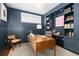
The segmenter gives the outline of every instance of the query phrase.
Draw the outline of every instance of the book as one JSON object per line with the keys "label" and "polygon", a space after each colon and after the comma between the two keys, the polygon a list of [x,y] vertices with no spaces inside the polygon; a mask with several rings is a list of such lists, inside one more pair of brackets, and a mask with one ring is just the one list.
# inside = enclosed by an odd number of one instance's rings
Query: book
{"label": "book", "polygon": [[71,29],[73,29],[73,24],[71,24]]}
{"label": "book", "polygon": [[49,29],[49,26],[47,26],[47,29]]}
{"label": "book", "polygon": [[73,38],[74,34],[72,31],[72,36]]}
{"label": "book", "polygon": [[69,29],[69,24],[67,24],[67,29]]}
{"label": "book", "polygon": [[68,28],[66,23],[64,27],[66,30]]}
{"label": "book", "polygon": [[69,32],[69,37],[72,37],[72,32]]}
{"label": "book", "polygon": [[66,21],[71,20],[73,20],[73,16],[67,16],[67,17]]}

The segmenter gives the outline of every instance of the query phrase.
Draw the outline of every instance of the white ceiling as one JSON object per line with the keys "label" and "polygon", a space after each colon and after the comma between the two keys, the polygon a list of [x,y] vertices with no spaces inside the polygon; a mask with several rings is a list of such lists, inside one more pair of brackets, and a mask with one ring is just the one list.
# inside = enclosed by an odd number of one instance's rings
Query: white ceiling
{"label": "white ceiling", "polygon": [[61,3],[6,3],[7,6],[13,8],[21,10],[27,11],[39,14],[43,14],[42,15],[44,14],[55,7]]}

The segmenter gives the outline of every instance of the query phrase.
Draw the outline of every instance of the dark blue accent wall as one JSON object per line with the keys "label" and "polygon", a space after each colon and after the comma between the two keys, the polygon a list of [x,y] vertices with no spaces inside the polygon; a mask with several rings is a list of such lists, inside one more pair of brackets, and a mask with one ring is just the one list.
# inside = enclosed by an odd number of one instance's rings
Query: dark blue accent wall
{"label": "dark blue accent wall", "polygon": [[44,36],[45,32],[45,24],[44,21],[45,23],[44,18],[44,14],[42,17],[42,33]]}
{"label": "dark blue accent wall", "polygon": [[[7,22],[6,22],[2,19],[0,19],[0,51],[2,51],[7,45]],[[4,5],[5,5],[5,4],[4,3]]]}
{"label": "dark blue accent wall", "polygon": [[23,34],[21,33],[23,33],[23,29],[22,25],[20,21],[21,21],[21,16],[20,12],[16,11],[18,10],[9,9],[8,7],[8,34],[13,34],[21,38],[22,40],[23,38],[22,39]]}
{"label": "dark blue accent wall", "polygon": [[[40,30],[36,29],[36,24],[30,23],[21,23],[21,12],[25,12],[25,11],[18,10],[16,9],[8,8],[8,36],[10,34],[14,34],[18,37],[21,38],[22,42],[26,42],[27,40],[27,35],[28,35],[30,30],[32,30],[33,33],[38,34],[43,34],[43,30],[41,28]],[[33,14],[35,13],[30,13]],[[37,15],[39,14],[34,14]],[[28,13],[29,13],[30,12],[28,12]],[[41,15],[41,17],[42,17],[42,16]],[[27,13],[27,12],[26,12],[26,13]]]}
{"label": "dark blue accent wall", "polygon": [[3,48],[4,49],[6,47],[7,43],[7,22],[4,21],[0,19],[0,50],[1,52]]}

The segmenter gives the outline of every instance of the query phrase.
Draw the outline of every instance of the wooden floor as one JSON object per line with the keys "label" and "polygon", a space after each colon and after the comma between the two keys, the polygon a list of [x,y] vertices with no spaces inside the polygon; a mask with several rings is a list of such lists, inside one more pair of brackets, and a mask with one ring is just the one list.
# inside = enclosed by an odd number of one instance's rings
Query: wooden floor
{"label": "wooden floor", "polygon": [[2,51],[0,51],[0,56],[8,56],[8,55],[10,51],[11,47],[9,45]]}
{"label": "wooden floor", "polygon": [[[17,45],[14,47],[14,50],[11,49],[9,54],[7,55],[10,56],[36,56],[34,50],[33,49],[30,44],[30,42],[27,46],[27,43],[22,43],[21,46]],[[78,55],[70,51],[63,48],[59,46],[56,46],[56,56],[78,56]],[[54,56],[54,52],[53,49],[46,49],[41,52],[39,53],[38,54],[37,56]]]}
{"label": "wooden floor", "polygon": [[[26,43],[24,43],[20,46],[15,46],[15,50],[14,51],[9,47],[11,46],[7,46],[3,51],[0,51],[0,56],[34,56],[35,52],[34,54],[33,50],[30,45],[28,47]],[[57,56],[77,56],[77,55],[69,51],[58,46],[57,47],[56,49],[58,50],[56,52]],[[51,52],[51,50],[46,50],[46,53],[44,50],[44,52],[39,54],[39,56],[43,55],[44,53],[49,55],[49,56],[53,55]],[[47,51],[48,51],[48,52],[47,53]]]}

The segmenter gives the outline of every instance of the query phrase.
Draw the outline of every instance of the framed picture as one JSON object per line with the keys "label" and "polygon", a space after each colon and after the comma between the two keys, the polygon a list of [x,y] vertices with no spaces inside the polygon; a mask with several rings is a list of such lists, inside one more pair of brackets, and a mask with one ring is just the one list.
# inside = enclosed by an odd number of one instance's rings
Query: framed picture
{"label": "framed picture", "polygon": [[4,8],[3,11],[3,16],[6,17],[5,10]]}
{"label": "framed picture", "polygon": [[5,5],[3,4],[1,4],[1,11],[0,9],[1,14],[1,18],[0,19],[7,22],[7,9]]}

